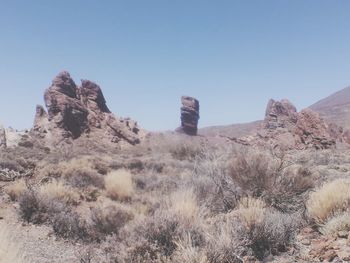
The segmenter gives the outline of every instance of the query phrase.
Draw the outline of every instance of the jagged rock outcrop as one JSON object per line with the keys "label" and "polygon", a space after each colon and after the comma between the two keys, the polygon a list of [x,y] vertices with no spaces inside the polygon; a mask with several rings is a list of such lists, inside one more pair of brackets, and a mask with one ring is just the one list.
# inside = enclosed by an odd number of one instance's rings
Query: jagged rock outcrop
{"label": "jagged rock outcrop", "polygon": [[110,141],[116,142],[125,141],[131,144],[136,144],[140,142],[139,128],[136,122],[129,119],[125,119],[117,118],[108,108],[101,89],[96,83],[88,80],[82,80],[82,84],[79,88],[73,80],[68,72],[64,71],[56,76],[52,82],[52,85],[45,91],[44,98],[46,107],[48,112],[41,106],[37,106],[34,124],[32,131],[34,134],[42,138],[51,138],[57,142],[65,140],[76,139],[85,134],[91,136],[95,135],[106,138]]}
{"label": "jagged rock outcrop", "polygon": [[0,124],[0,148],[5,148],[7,147],[6,132],[4,127]]}
{"label": "jagged rock outcrop", "polygon": [[189,135],[197,135],[198,127],[198,121],[200,117],[199,114],[199,101],[196,99],[192,97],[186,96],[182,96],[181,100],[182,104],[181,111],[181,127],[177,129],[178,132],[182,132]]}
{"label": "jagged rock outcrop", "polygon": [[289,100],[285,99],[278,101],[271,99],[268,103],[265,114],[264,124],[264,128],[268,129],[287,128],[293,126],[297,121],[297,110],[296,108]]}
{"label": "jagged rock outcrop", "polygon": [[298,113],[296,108],[292,103],[285,99],[284,100],[278,101],[270,100],[267,106],[264,120],[262,126],[255,135],[240,138],[234,140],[240,143],[248,145],[264,145],[268,144],[274,147],[279,146],[291,149],[304,149],[308,148],[325,149],[334,147],[337,140],[346,140],[342,131],[340,132],[336,127],[328,125],[318,114],[310,109],[305,109]]}

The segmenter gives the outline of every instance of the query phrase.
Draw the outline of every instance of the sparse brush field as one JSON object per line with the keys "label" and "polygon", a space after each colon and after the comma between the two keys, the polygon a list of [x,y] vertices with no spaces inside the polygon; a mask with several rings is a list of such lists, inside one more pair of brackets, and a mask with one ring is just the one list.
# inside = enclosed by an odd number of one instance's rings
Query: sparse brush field
{"label": "sparse brush field", "polygon": [[[15,176],[12,181],[1,182],[0,233],[0,262],[119,262],[192,262],[197,263],[264,262],[314,262],[332,260],[346,260],[345,247],[350,244],[350,152],[345,150],[301,151],[284,151],[276,149],[263,149],[239,146],[220,139],[209,141],[203,138],[166,134],[152,136],[140,145],[111,150],[91,147],[87,150],[81,145],[68,146],[49,152],[44,148],[31,148],[19,147],[2,151],[0,155],[0,171],[12,171]],[[337,242],[332,255],[329,248],[316,250],[315,243]],[[36,247],[35,235],[38,231],[42,240],[48,239]],[[24,230],[27,234],[22,236]]]}

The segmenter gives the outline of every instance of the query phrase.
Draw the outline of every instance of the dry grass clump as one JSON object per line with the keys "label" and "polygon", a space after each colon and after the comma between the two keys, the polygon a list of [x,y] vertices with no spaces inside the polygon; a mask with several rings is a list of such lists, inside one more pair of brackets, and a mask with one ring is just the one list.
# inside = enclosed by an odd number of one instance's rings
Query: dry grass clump
{"label": "dry grass clump", "polygon": [[38,178],[63,178],[69,182],[73,187],[82,188],[86,188],[89,186],[94,186],[99,188],[103,188],[103,179],[102,175],[106,174],[108,170],[107,164],[101,159],[85,156],[80,158],[75,158],[69,161],[64,161],[56,164],[51,163],[47,164],[46,162],[42,163],[39,168],[37,174]]}
{"label": "dry grass clump", "polygon": [[266,205],[262,200],[249,197],[245,197],[240,200],[238,207],[237,212],[241,220],[244,224],[246,228],[251,229],[255,226],[261,223],[264,219],[264,218],[266,211]]}
{"label": "dry grass clump", "polygon": [[212,226],[207,236],[207,243],[205,248],[208,260],[211,263],[219,263],[223,262],[226,263],[230,262],[235,263],[239,263],[243,262],[242,255],[246,254],[247,248],[242,248],[241,245],[243,239],[244,241],[244,236],[242,236],[244,229],[243,225],[235,218],[227,214],[225,215],[218,215],[211,224]]}
{"label": "dry grass clump", "polygon": [[0,263],[21,263],[25,262],[19,246],[18,247],[18,242],[14,242],[11,238],[11,234],[4,225],[0,225]]}
{"label": "dry grass clump", "polygon": [[38,192],[39,196],[44,200],[56,200],[61,201],[67,204],[76,204],[79,202],[79,198],[80,198],[79,194],[70,187],[66,185],[61,181],[54,180],[46,184],[41,185]]}
{"label": "dry grass clump", "polygon": [[350,210],[350,179],[338,179],[331,182],[325,184],[316,190],[315,192],[311,193],[309,199],[307,203],[307,209],[310,216],[316,223],[321,224],[325,223],[329,219],[338,213]]}
{"label": "dry grass clump", "polygon": [[134,191],[134,187],[133,185],[131,173],[127,170],[121,169],[122,170],[113,171],[106,175],[105,180],[105,188],[108,196],[112,199],[119,200],[123,200],[127,199],[131,197]]}
{"label": "dry grass clump", "polygon": [[176,242],[177,247],[175,251],[172,256],[171,262],[180,263],[188,262],[195,263],[209,263],[206,253],[206,252],[203,248],[197,247],[193,245],[191,237],[189,233],[186,237]]}
{"label": "dry grass clump", "polygon": [[345,231],[349,232],[350,230],[350,212],[347,212],[343,213],[336,215],[328,220],[320,229],[320,232],[325,235],[332,235],[336,234],[340,231]]}
{"label": "dry grass clump", "polygon": [[198,206],[196,197],[192,189],[181,189],[171,194],[170,199],[170,205],[169,203],[170,208],[174,214],[177,214],[185,217],[192,220],[197,219],[199,212],[199,208]]}
{"label": "dry grass clump", "polygon": [[26,191],[27,187],[25,181],[21,179],[22,180],[18,180],[13,183],[12,183],[5,187],[5,191],[9,196],[12,201],[17,201],[21,194],[25,191]]}

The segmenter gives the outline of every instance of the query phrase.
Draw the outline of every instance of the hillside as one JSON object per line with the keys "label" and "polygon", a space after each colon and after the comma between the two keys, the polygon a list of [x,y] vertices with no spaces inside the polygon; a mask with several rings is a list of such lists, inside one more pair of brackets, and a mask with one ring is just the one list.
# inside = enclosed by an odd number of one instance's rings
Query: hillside
{"label": "hillside", "polygon": [[311,109],[318,112],[327,122],[332,122],[345,128],[350,129],[350,86],[349,86],[321,100],[310,106]]}
{"label": "hillside", "polygon": [[237,138],[248,135],[253,134],[258,128],[261,125],[262,121],[256,121],[252,122],[246,123],[227,125],[217,126],[206,127],[199,130],[199,134],[207,136],[219,136],[217,135],[232,137],[237,137]]}

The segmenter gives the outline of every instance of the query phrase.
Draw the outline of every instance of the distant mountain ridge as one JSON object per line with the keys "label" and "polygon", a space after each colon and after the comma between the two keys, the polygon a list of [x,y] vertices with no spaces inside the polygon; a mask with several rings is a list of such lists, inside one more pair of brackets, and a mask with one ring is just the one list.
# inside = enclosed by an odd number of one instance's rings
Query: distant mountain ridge
{"label": "distant mountain ridge", "polygon": [[327,122],[334,123],[346,129],[350,129],[350,86],[339,91],[334,93],[310,106],[311,109],[319,113]]}
{"label": "distant mountain ridge", "polygon": [[[318,112],[323,119],[328,123],[333,123],[346,129],[350,130],[350,86],[338,91],[323,99],[322,99],[308,107],[314,111]],[[252,122],[235,124],[220,126],[215,126],[207,127],[200,129],[199,133],[203,135],[211,136],[215,136],[240,137],[250,135],[257,131],[262,124],[262,120]]]}

